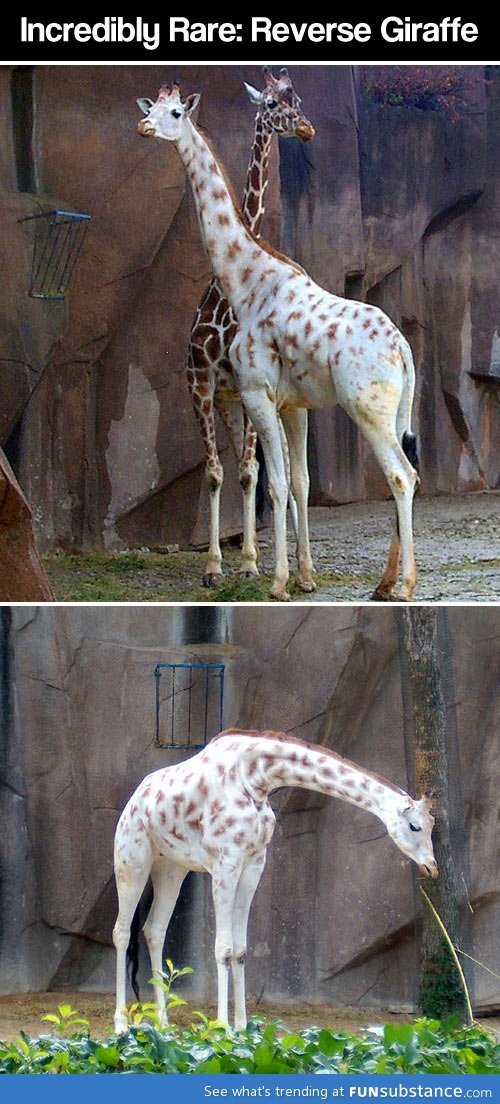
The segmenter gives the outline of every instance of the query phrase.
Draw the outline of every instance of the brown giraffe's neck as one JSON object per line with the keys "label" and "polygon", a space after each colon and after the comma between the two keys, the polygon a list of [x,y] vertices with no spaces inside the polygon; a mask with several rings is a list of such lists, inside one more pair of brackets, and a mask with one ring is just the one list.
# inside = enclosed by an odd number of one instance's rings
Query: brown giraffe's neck
{"label": "brown giraffe's neck", "polygon": [[191,184],[205,244],[215,274],[222,286],[226,296],[237,317],[241,307],[251,288],[260,284],[265,273],[278,259],[262,248],[245,226],[241,214],[237,209],[225,178],[206,139],[188,119],[182,136],[177,145],[179,153],[186,167]]}
{"label": "brown giraffe's neck", "polygon": [[269,157],[272,138],[272,132],[265,130],[261,119],[258,114],[255,121],[254,137],[250,156],[242,205],[242,213],[246,223],[255,236],[259,236],[264,212],[264,199],[268,181]]}

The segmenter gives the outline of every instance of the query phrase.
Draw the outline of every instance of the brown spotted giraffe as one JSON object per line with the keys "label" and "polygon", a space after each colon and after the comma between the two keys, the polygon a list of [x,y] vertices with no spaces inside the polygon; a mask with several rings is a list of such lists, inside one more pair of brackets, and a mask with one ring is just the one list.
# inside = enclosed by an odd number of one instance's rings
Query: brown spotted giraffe
{"label": "brown spotted giraffe", "polygon": [[138,101],[148,114],[138,127],[140,134],[174,142],[185,165],[193,190],[205,243],[212,266],[238,319],[238,328],[229,353],[241,400],[258,433],[264,453],[274,513],[275,574],[270,597],[287,601],[288,563],[286,529],[288,487],[279,431],[279,415],[284,425],[290,453],[291,488],[298,507],[298,585],[307,592],[315,589],[308,531],[307,409],[343,405],[371,446],[386,477],[396,503],[397,519],[386,568],[373,596],[383,601],[393,598],[401,558],[401,584],[396,599],[411,601],[416,583],[412,512],[414,491],[418,481],[416,443],[410,427],[415,375],[410,345],[389,318],[377,307],[332,295],[316,284],[300,267],[251,234],[236,209],[222,171],[210,146],[189,118],[200,99],[197,95],[182,99],[177,85],[161,88],[156,102]]}
{"label": "brown spotted giraffe", "polygon": [[[435,878],[438,873],[431,841],[433,821],[427,797],[415,801],[401,788],[323,747],[311,745],[282,733],[230,730],[223,732],[191,759],[149,774],[132,795],[119,820],[115,840],[115,874],[120,908],[113,935],[117,953],[116,1032],[126,1030],[126,954],[131,922],[149,875],[153,882],[154,899],[144,929],[150,955],[153,977],[160,978],[165,933],[182,883],[188,871],[205,871],[211,875],[216,927],[215,952],[218,977],[218,1020],[228,1024],[229,968],[232,972],[235,1028],[239,1030],[247,1026],[244,977],[249,909],[265,865],[267,847],[274,832],[275,817],[268,798],[274,790],[291,785],[333,796],[371,812],[380,819],[400,851],[418,864],[421,874]],[[162,1025],[167,1023],[164,990],[156,984],[155,995]]]}
{"label": "brown spotted giraffe", "polygon": [[[229,349],[236,335],[237,321],[218,281],[214,276],[202,297],[191,329],[187,361],[187,381],[192,403],[203,441],[206,455],[206,473],[210,502],[210,538],[203,578],[204,586],[216,586],[222,579],[222,555],[220,545],[220,497],[224,474],[217,448],[215,418],[215,410],[224,422],[234,452],[239,462],[239,478],[243,494],[243,537],[241,574],[247,577],[258,574],[255,520],[255,494],[257,478],[256,449],[256,433],[241,404],[229,357]],[[245,82],[245,87],[252,103],[258,107],[254,128],[254,134],[241,210],[246,224],[255,235],[259,236],[264,210],[264,199],[268,181],[269,158],[273,134],[309,141],[314,135],[314,129],[304,115],[287,70],[282,68],[277,80],[265,66],[265,88],[260,92]]]}

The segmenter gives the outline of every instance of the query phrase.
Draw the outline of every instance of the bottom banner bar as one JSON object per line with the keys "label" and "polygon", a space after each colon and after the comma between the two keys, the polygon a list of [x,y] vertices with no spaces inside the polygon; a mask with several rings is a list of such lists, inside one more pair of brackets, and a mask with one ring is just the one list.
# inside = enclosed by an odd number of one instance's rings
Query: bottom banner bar
{"label": "bottom banner bar", "polygon": [[327,1074],[328,1079],[325,1084],[325,1071],[320,1075],[213,1075],[125,1075],[115,1074],[71,1075],[71,1082],[63,1075],[4,1075],[0,1081],[2,1104],[27,1101],[45,1104],[65,1104],[69,1093],[73,1104],[85,1101],[92,1095],[92,1104],[136,1104],[141,1092],[166,1094],[169,1104],[205,1104],[211,1102],[258,1099],[270,1102],[312,1099],[319,1101],[334,1101],[340,1098],[344,1101],[389,1100],[412,1101],[418,1099],[439,1100],[484,1100],[500,1104],[500,1083],[491,1075],[381,1076]]}

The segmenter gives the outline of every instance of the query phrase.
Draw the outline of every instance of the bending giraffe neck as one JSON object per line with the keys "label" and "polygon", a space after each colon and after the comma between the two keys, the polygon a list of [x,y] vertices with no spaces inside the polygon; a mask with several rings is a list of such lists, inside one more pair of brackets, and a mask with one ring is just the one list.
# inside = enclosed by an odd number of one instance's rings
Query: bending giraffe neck
{"label": "bending giraffe neck", "polygon": [[248,751],[243,753],[248,784],[259,801],[265,800],[274,789],[291,786],[316,791],[328,796],[332,796],[368,810],[385,822],[386,818],[413,801],[405,791],[372,772],[366,770],[326,749],[320,748],[279,734],[264,736],[256,743],[257,732],[249,743]]}
{"label": "bending giraffe neck", "polygon": [[181,158],[185,165],[191,184],[205,245],[215,274],[222,286],[226,296],[237,317],[241,307],[250,290],[261,283],[265,272],[272,265],[278,263],[278,259],[260,246],[251,232],[245,228],[242,216],[237,210],[222,171],[216,161],[213,153],[204,137],[191,121],[187,119],[182,136],[177,145]]}
{"label": "bending giraffe neck", "polygon": [[269,159],[272,137],[272,133],[264,128],[261,117],[257,115],[255,122],[253,141],[248,168],[242,204],[242,213],[246,223],[255,236],[259,236],[264,212],[264,198],[268,183]]}

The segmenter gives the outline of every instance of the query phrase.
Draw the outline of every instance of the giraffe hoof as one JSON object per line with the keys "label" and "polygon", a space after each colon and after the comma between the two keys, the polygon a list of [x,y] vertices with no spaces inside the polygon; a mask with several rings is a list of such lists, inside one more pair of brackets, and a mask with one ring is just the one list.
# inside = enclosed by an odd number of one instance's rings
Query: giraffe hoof
{"label": "giraffe hoof", "polygon": [[272,589],[270,596],[274,601],[288,602],[291,600],[290,596],[286,589]]}
{"label": "giraffe hoof", "polygon": [[392,589],[381,585],[376,588],[371,596],[370,601],[388,602],[394,601],[396,600],[392,592]]}
{"label": "giraffe hoof", "polygon": [[296,585],[298,586],[301,591],[308,593],[314,592],[317,588],[316,583],[310,578],[305,578],[298,575],[295,578]]}
{"label": "giraffe hoof", "polygon": [[251,570],[247,569],[241,569],[238,573],[239,578],[243,580],[247,579],[250,580],[259,577],[259,571],[256,569]]}
{"label": "giraffe hoof", "polygon": [[224,579],[224,575],[220,572],[208,572],[203,576],[202,583],[203,587],[214,587],[219,585]]}

